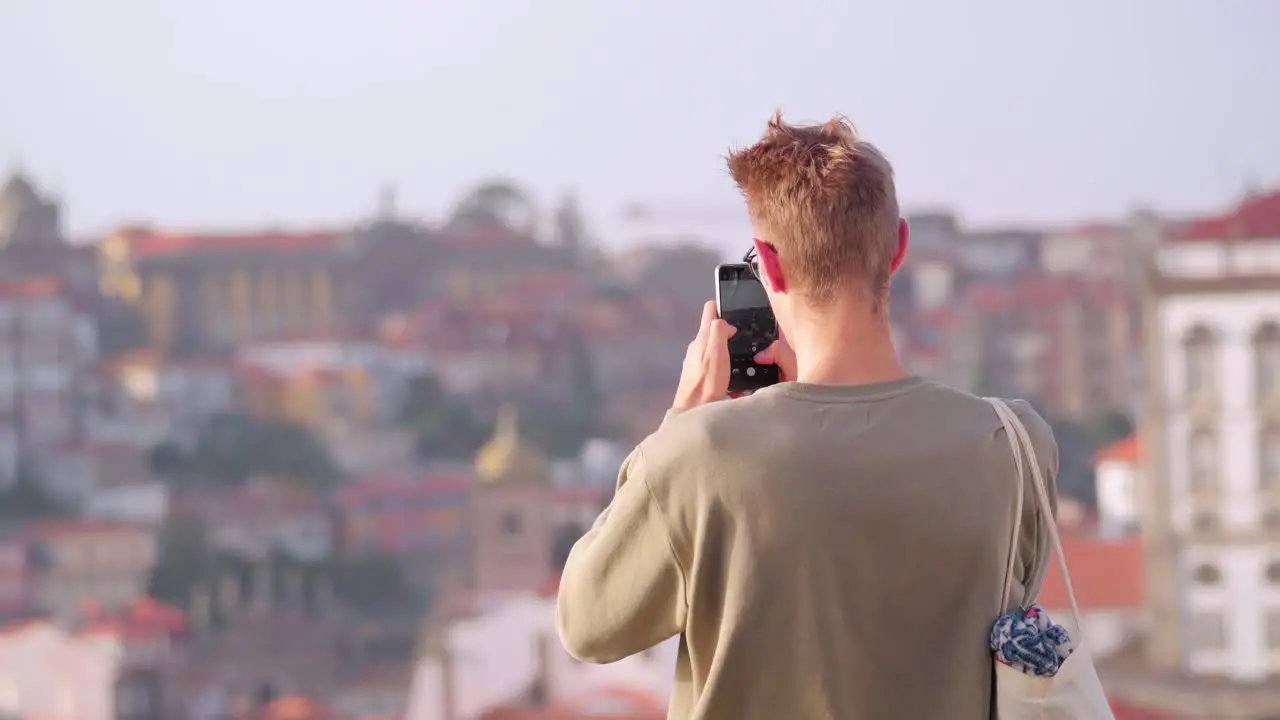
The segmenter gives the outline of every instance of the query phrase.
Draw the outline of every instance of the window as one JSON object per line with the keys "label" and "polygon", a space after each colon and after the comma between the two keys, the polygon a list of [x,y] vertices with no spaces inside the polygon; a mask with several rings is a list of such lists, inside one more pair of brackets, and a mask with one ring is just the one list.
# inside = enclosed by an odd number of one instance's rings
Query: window
{"label": "window", "polygon": [[1201,650],[1224,650],[1227,645],[1227,632],[1225,616],[1221,612],[1204,611],[1194,614],[1192,620],[1192,638],[1195,648]]}
{"label": "window", "polygon": [[1254,335],[1255,372],[1256,394],[1258,399],[1267,399],[1280,397],[1280,323],[1270,321],[1263,324]]}
{"label": "window", "polygon": [[1215,566],[1207,563],[1197,566],[1193,572],[1193,578],[1197,584],[1206,585],[1215,585],[1221,582],[1221,571]]}
{"label": "window", "polygon": [[1259,483],[1262,488],[1280,489],[1280,428],[1269,427],[1262,432],[1259,439]]}
{"label": "window", "polygon": [[1216,515],[1209,512],[1201,512],[1196,515],[1193,520],[1193,526],[1196,531],[1202,533],[1211,533],[1217,530],[1218,526],[1218,520]]}
{"label": "window", "polygon": [[1280,531],[1280,510],[1270,509],[1263,512],[1261,519],[1262,528],[1269,531]]}
{"label": "window", "polygon": [[1197,325],[1184,337],[1185,376],[1184,380],[1187,395],[1192,397],[1204,394],[1214,387],[1215,363],[1214,339],[1211,331],[1203,325]]}
{"label": "window", "polygon": [[1280,651],[1280,610],[1272,609],[1267,612],[1266,619],[1266,630],[1267,646],[1269,650],[1276,651]]}
{"label": "window", "polygon": [[1215,436],[1207,431],[1198,431],[1193,434],[1189,450],[1190,485],[1193,492],[1200,492],[1211,490],[1216,484],[1218,447]]}
{"label": "window", "polygon": [[508,512],[503,518],[503,534],[509,539],[514,539],[519,537],[523,531],[523,525],[521,516],[515,512]]}

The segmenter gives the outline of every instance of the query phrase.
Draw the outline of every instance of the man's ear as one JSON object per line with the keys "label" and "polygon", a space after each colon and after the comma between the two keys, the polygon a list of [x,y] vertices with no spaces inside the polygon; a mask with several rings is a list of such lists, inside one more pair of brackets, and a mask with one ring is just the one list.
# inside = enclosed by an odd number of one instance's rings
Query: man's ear
{"label": "man's ear", "polygon": [[896,272],[904,261],[909,243],[909,237],[910,233],[908,221],[904,218],[900,218],[898,225],[898,240],[897,249],[892,261],[890,270],[891,274]]}
{"label": "man's ear", "polygon": [[770,244],[755,238],[753,241],[758,259],[758,266],[762,281],[771,291],[784,294],[787,290],[786,279],[775,248]]}

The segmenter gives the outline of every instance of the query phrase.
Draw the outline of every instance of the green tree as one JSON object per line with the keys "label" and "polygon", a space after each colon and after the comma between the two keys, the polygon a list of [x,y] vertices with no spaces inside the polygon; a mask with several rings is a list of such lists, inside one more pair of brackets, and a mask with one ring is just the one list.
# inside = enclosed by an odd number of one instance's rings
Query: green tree
{"label": "green tree", "polygon": [[12,485],[0,492],[0,520],[22,521],[69,515],[71,510],[47,491],[38,473],[28,467],[20,467]]}
{"label": "green tree", "polygon": [[1073,498],[1090,507],[1096,507],[1096,493],[1093,462],[1093,456],[1098,448],[1095,438],[1088,428],[1078,423],[1061,419],[1049,419],[1058,448],[1059,456],[1059,473],[1057,483],[1059,493]]}
{"label": "green tree", "polygon": [[260,420],[246,414],[227,413],[210,417],[201,428],[190,452],[185,452],[172,443],[162,443],[152,449],[149,460],[153,471],[168,479],[186,478],[239,484],[255,476],[267,476],[301,483],[318,488],[330,487],[341,479],[341,472],[328,450],[308,428],[292,423]]}
{"label": "green tree", "polygon": [[152,572],[149,583],[149,594],[163,601],[184,607],[189,600],[191,591],[196,584],[209,580],[216,566],[217,557],[211,544],[207,527],[199,519],[188,516],[173,516],[165,524],[158,539],[159,559]]}
{"label": "green tree", "polygon": [[330,562],[326,570],[332,582],[336,597],[344,606],[362,613],[375,614],[382,612],[392,612],[408,608],[419,609],[424,600],[412,587],[408,581],[402,567],[395,558],[381,553],[367,553],[358,555],[339,557]]}
{"label": "green tree", "polygon": [[1102,414],[1091,423],[1090,429],[1096,444],[1100,447],[1105,447],[1130,436],[1135,432],[1134,424],[1128,415],[1119,411],[1111,411]]}
{"label": "green tree", "polygon": [[433,375],[423,375],[410,379],[399,412],[400,423],[415,429],[417,454],[424,459],[443,460],[469,460],[490,436],[493,425],[480,419],[470,404],[448,393]]}
{"label": "green tree", "polygon": [[557,527],[553,541],[552,554],[553,561],[556,567],[563,568],[573,546],[587,531],[578,523],[570,522]]}

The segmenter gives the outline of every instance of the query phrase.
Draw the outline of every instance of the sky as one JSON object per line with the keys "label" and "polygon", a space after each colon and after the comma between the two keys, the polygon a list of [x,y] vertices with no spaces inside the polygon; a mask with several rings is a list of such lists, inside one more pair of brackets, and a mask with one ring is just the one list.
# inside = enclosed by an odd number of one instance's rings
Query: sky
{"label": "sky", "polygon": [[904,206],[953,207],[967,224],[1068,223],[1123,216],[1138,204],[1177,214],[1222,208],[1250,186],[1280,185],[1280,0],[968,0],[961,2],[914,0],[646,0],[642,3],[580,0],[0,0],[0,171],[17,166],[64,200],[65,225],[78,236],[137,221],[181,228],[288,226],[312,227],[351,222],[375,213],[380,189],[393,184],[402,214],[437,219],[470,188],[489,177],[511,178],[548,209],[566,192],[576,192],[595,228],[614,242],[620,208],[630,202],[736,218],[741,202],[724,169],[723,154],[758,137],[769,115],[780,108],[791,120],[821,120],[842,112],[894,162]]}

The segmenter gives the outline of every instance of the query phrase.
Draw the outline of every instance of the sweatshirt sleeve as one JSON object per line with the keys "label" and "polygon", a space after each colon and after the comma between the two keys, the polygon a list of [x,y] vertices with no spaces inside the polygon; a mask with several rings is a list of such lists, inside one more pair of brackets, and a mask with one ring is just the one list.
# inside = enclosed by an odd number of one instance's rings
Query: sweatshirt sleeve
{"label": "sweatshirt sleeve", "polygon": [[557,627],[562,642],[569,654],[583,662],[610,663],[647,649],[683,631],[687,610],[685,572],[676,557],[666,520],[645,476],[646,466],[641,448],[637,448],[622,465],[614,498],[585,535],[572,548],[563,571],[557,602]]}

